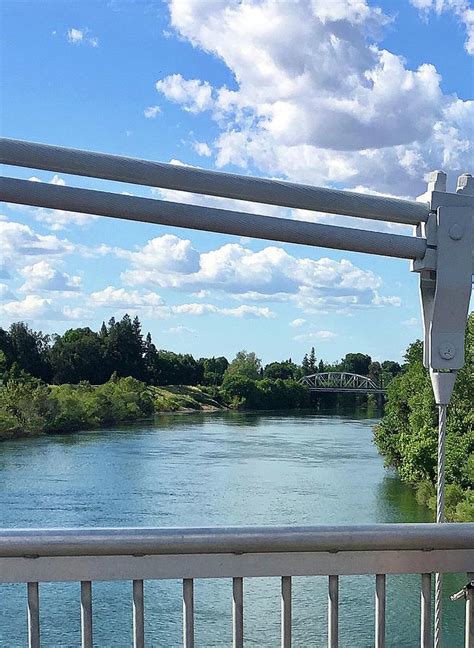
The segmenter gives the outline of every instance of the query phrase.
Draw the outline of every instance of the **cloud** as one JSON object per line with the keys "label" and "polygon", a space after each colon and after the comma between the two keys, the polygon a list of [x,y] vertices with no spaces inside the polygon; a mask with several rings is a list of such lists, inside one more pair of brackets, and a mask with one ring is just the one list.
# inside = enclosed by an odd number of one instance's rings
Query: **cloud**
{"label": "cloud", "polygon": [[313,340],[324,341],[328,341],[338,336],[333,332],[325,330],[321,330],[319,331],[314,331],[294,336],[293,339],[299,342],[304,342]]}
{"label": "cloud", "polygon": [[80,276],[72,276],[56,268],[48,261],[43,260],[34,264],[25,266],[19,272],[26,280],[20,289],[22,292],[47,291],[76,292],[80,290],[81,284],[81,280]]}
{"label": "cloud", "polygon": [[193,113],[197,113],[211,108],[213,104],[211,87],[208,82],[204,82],[195,79],[187,80],[183,78],[181,74],[174,74],[159,80],[156,84],[157,91],[163,94],[168,100],[181,105],[184,110]]}
{"label": "cloud", "polygon": [[208,303],[186,303],[175,305],[166,305],[164,301],[157,293],[151,292],[142,293],[138,291],[128,291],[123,288],[116,288],[111,285],[102,290],[91,293],[87,302],[93,307],[100,307],[124,310],[142,311],[150,317],[162,319],[177,315],[184,315],[201,316],[211,314],[240,318],[272,318],[276,316],[269,308],[250,305],[243,305],[233,308],[224,308]]}
{"label": "cloud", "polygon": [[161,113],[161,109],[158,105],[154,105],[154,106],[147,107],[144,111],[144,116],[149,119],[151,119],[155,118]]}
{"label": "cloud", "polygon": [[63,321],[81,319],[91,315],[85,309],[77,308],[70,308],[68,305],[62,308],[55,304],[52,299],[38,296],[39,295],[31,294],[26,296],[21,300],[13,300],[0,305],[0,314],[10,321],[27,320],[56,320]]}
{"label": "cloud", "polygon": [[422,12],[426,16],[431,11],[439,15],[449,11],[453,12],[465,27],[467,36],[465,46],[466,52],[471,55],[474,55],[474,9],[468,0],[410,0],[411,4]]}
{"label": "cloud", "polygon": [[60,239],[53,235],[41,235],[33,231],[29,226],[17,222],[7,221],[0,221],[0,239],[2,242],[2,251],[5,259],[9,259],[10,263],[17,263],[21,258],[26,256],[35,257],[41,257],[47,255],[58,256],[73,251],[73,246],[68,240]]}
{"label": "cloud", "polygon": [[207,143],[203,142],[197,142],[197,141],[193,143],[193,147],[197,154],[205,157],[209,157],[213,154],[212,153],[211,149]]}
{"label": "cloud", "polygon": [[97,37],[91,35],[89,29],[84,29],[70,28],[67,32],[67,38],[68,42],[74,45],[88,45],[95,48],[99,46],[99,41]]}
{"label": "cloud", "polygon": [[234,243],[224,245],[216,249],[201,253],[194,249],[190,241],[167,235],[150,240],[141,250],[133,252],[119,251],[118,255],[131,261],[131,266],[122,275],[122,280],[129,286],[158,286],[162,288],[172,288],[194,293],[203,290],[246,301],[291,301],[304,310],[330,308],[347,310],[351,308],[399,305],[399,298],[380,294],[382,279],[372,272],[360,269],[348,260],[335,261],[325,257],[316,259],[294,257],[281,247],[269,246],[255,252],[242,245]]}
{"label": "cloud", "polygon": [[291,327],[296,328],[303,326],[306,322],[306,320],[302,318],[296,318],[298,319],[294,319],[290,324]]}
{"label": "cloud", "polygon": [[412,327],[416,327],[420,325],[419,319],[417,317],[413,317],[406,320],[402,321],[402,324],[405,326]]}
{"label": "cloud", "polygon": [[194,334],[197,332],[193,329],[185,326],[177,325],[179,326],[172,327],[164,331],[162,333],[176,335],[190,334]]}
{"label": "cloud", "polygon": [[[423,177],[430,169],[444,167],[451,172],[457,172],[468,166],[474,154],[472,132],[474,104],[442,93],[438,71],[428,62],[410,70],[403,58],[380,47],[377,40],[390,18],[364,0],[322,1],[291,3],[260,0],[250,3],[202,2],[198,0],[170,0],[171,26],[194,46],[221,59],[236,80],[236,87],[216,86],[199,79],[186,79],[179,73],[158,81],[157,88],[167,99],[194,113],[207,111],[219,130],[213,145],[217,152],[216,162],[220,166],[231,164],[246,168],[257,168],[269,175],[318,184],[340,183],[348,187],[364,186],[371,190],[413,196],[422,193]],[[464,0],[451,0],[450,4],[465,5]],[[463,129],[468,114],[471,126]]]}
{"label": "cloud", "polygon": [[7,284],[1,283],[0,284],[0,299],[2,302],[6,300],[11,300],[16,299],[14,295]]}

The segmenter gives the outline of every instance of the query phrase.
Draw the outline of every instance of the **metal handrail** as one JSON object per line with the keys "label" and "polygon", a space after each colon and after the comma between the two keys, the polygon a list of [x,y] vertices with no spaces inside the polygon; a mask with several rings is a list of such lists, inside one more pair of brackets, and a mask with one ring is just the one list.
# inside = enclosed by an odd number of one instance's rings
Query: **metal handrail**
{"label": "metal handrail", "polygon": [[63,556],[144,555],[241,553],[260,553],[364,551],[418,550],[425,551],[474,549],[474,523],[455,523],[441,526],[429,523],[417,524],[383,524],[354,526],[266,527],[169,528],[102,528],[80,529],[0,529],[0,557]]}
{"label": "metal handrail", "polygon": [[276,180],[218,172],[127,157],[5,138],[0,138],[0,163],[16,166],[39,169],[175,190],[321,212],[340,213],[350,216],[416,225],[427,220],[430,210],[428,204],[401,199],[312,186]]}

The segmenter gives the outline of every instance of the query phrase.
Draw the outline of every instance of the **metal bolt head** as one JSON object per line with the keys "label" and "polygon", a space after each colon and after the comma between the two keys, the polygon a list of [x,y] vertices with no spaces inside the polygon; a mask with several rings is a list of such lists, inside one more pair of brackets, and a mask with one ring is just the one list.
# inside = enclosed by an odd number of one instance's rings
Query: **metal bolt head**
{"label": "metal bolt head", "polygon": [[455,223],[450,227],[449,231],[449,235],[452,240],[460,240],[463,236],[463,229],[460,225]]}
{"label": "metal bolt head", "polygon": [[446,360],[450,360],[454,358],[456,354],[456,349],[454,345],[455,344],[449,343],[451,342],[447,342],[440,345],[439,349],[439,353],[442,358]]}

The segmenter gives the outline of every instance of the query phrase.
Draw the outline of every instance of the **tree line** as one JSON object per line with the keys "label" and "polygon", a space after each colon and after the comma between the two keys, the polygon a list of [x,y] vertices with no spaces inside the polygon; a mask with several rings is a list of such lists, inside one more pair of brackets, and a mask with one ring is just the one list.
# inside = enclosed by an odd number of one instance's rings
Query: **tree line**
{"label": "tree line", "polygon": [[372,377],[376,382],[386,384],[401,371],[401,365],[393,361],[376,362],[368,355],[360,353],[349,353],[338,363],[326,363],[321,359],[317,360],[314,347],[304,357],[301,364],[294,363],[291,359],[281,362],[271,362],[264,367],[254,353],[241,352],[234,360],[232,370],[228,359],[222,356],[196,359],[190,354],[181,354],[157,348],[150,334],[143,335],[139,318],[126,315],[120,320],[112,318],[95,331],[88,327],[68,329],[63,335],[46,335],[39,331],[34,331],[24,322],[13,323],[8,330],[0,328],[0,372],[6,374],[14,368],[22,371],[49,384],[77,384],[85,380],[93,385],[101,385],[108,381],[113,374],[119,377],[131,377],[151,385],[192,385],[221,386],[227,371],[236,374],[235,367],[239,367],[238,373],[254,380],[264,379],[299,380],[303,375],[325,371],[346,371]]}
{"label": "tree line", "polygon": [[[392,381],[388,388],[387,399],[384,416],[375,431],[375,442],[386,461],[386,465],[395,468],[402,479],[414,487],[419,501],[436,510],[435,486],[437,473],[438,416],[428,371],[423,366],[423,345],[420,340],[409,346],[405,356],[404,371]],[[458,373],[451,402],[448,409],[446,444],[446,513],[449,520],[474,521],[474,324],[474,313],[470,313],[466,333],[465,365]]]}

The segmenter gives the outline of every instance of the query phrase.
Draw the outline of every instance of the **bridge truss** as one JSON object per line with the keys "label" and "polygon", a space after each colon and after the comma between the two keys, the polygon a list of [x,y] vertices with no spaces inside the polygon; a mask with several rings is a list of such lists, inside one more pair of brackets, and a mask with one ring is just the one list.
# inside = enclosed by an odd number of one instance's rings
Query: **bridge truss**
{"label": "bridge truss", "polygon": [[304,376],[300,381],[301,384],[308,386],[311,392],[323,392],[332,393],[337,392],[364,393],[385,394],[386,390],[376,384],[374,380],[367,376],[346,372],[322,372]]}

